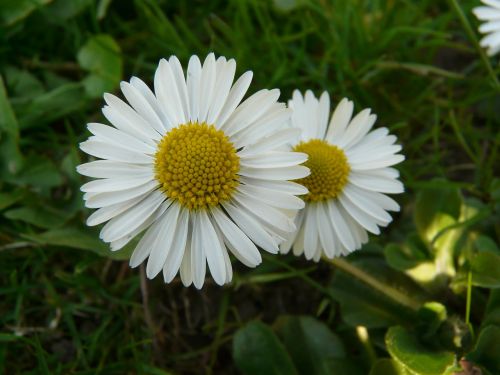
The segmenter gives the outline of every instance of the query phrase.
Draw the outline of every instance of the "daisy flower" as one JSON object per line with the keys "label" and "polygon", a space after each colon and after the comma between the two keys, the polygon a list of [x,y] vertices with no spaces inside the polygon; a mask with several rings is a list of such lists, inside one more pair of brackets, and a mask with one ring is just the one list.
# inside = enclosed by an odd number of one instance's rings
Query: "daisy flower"
{"label": "daisy flower", "polygon": [[130,259],[130,267],[136,267],[147,259],[146,275],[152,279],[162,271],[165,282],[170,282],[179,271],[184,286],[203,287],[207,265],[214,280],[219,286],[232,280],[232,269],[227,249],[246,266],[254,267],[262,261],[257,246],[271,253],[277,253],[279,243],[296,228],[288,211],[303,208],[304,202],[296,196],[308,192],[304,187],[288,180],[306,177],[310,170],[301,165],[308,156],[302,153],[281,151],[283,145],[297,137],[301,130],[283,127],[289,119],[291,111],[278,101],[279,90],[261,90],[240,103],[251,82],[253,72],[247,71],[233,84],[236,67],[235,61],[209,54],[202,65],[197,55],[190,58],[185,79],[180,62],[175,56],[161,60],[154,76],[154,93],[136,76],[120,85],[128,104],[112,94],[104,94],[106,104],[101,112],[113,126],[96,123],[87,124],[92,136],[79,146],[85,153],[101,159],[77,166],[78,173],[97,179],[82,185],[86,207],[98,209],[86,221],[91,226],[106,222],[100,233],[100,238],[109,244],[113,251],[121,249],[134,237],[145,231]]}
{"label": "daisy flower", "polygon": [[330,102],[328,93],[324,92],[318,101],[310,90],[303,97],[299,91],[295,91],[288,105],[294,111],[291,119],[292,125],[302,130],[299,142],[293,146],[293,150],[307,154],[310,158],[303,164],[312,170],[310,175],[297,181],[309,189],[309,193],[305,196],[306,206],[296,217],[297,232],[289,238],[280,247],[282,253],[288,253],[293,245],[294,255],[304,254],[307,259],[319,260],[322,254],[329,258],[347,254],[361,247],[368,239],[367,231],[376,234],[380,233],[379,227],[385,227],[392,219],[387,211],[398,211],[400,205],[383,193],[401,193],[404,189],[397,170],[389,167],[404,160],[404,156],[397,154],[402,147],[394,144],[397,138],[389,133],[388,128],[381,128],[371,131],[377,117],[366,108],[353,118],[353,103],[344,98],[336,108],[328,125]]}
{"label": "daisy flower", "polygon": [[487,48],[488,55],[492,56],[500,51],[500,0],[480,0],[485,6],[480,6],[473,9],[473,12],[478,19],[485,22],[478,28],[480,32],[487,35],[481,39],[480,44],[482,47]]}

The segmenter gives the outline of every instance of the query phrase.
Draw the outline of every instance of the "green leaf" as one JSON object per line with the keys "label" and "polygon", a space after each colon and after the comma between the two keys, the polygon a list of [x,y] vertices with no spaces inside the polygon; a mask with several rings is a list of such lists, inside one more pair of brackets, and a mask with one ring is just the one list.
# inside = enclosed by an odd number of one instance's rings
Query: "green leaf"
{"label": "green leaf", "polygon": [[489,237],[485,235],[479,235],[474,241],[474,247],[475,247],[477,251],[481,252],[486,251],[498,254],[500,254],[500,250],[494,240]]}
{"label": "green leaf", "polygon": [[437,332],[442,323],[446,321],[447,317],[447,313],[446,306],[438,302],[426,302],[421,308],[418,312],[420,332],[423,337],[429,338]]}
{"label": "green leaf", "polygon": [[459,219],[461,210],[462,198],[458,189],[445,185],[441,187],[429,188],[421,190],[417,195],[415,210],[415,222],[420,235],[424,239],[429,243],[433,241],[435,236],[442,230],[451,224],[455,223]]}
{"label": "green leaf", "polygon": [[[414,321],[415,317],[414,311],[395,300],[344,272],[337,269],[331,285],[332,296],[340,303],[342,316],[345,322],[352,326],[362,325],[371,328],[387,327],[391,325]],[[387,266],[381,259],[363,259],[352,263],[388,287],[394,288],[419,301],[423,293],[411,279]]]}
{"label": "green leaf", "polygon": [[21,168],[23,160],[19,148],[19,125],[11,106],[7,95],[2,77],[0,75],[0,176],[5,176],[17,173]]}
{"label": "green leaf", "polygon": [[413,375],[396,361],[390,359],[384,358],[378,360],[372,367],[369,375]]}
{"label": "green leaf", "polygon": [[500,326],[500,288],[491,290],[487,305],[485,317],[482,322],[482,326],[486,326],[492,324]]}
{"label": "green leaf", "polygon": [[486,251],[477,253],[472,257],[470,266],[472,274],[472,285],[489,288],[500,288],[500,255]]}
{"label": "green leaf", "polygon": [[301,374],[323,375],[343,373],[335,365],[335,359],[341,358],[345,357],[345,351],[341,340],[323,323],[311,317],[284,317],[279,320],[278,327],[279,332],[283,338],[284,343],[295,365]]}
{"label": "green leaf", "polygon": [[500,374],[500,327],[490,325],[481,330],[475,349],[465,357],[473,362],[483,366],[493,374]]}
{"label": "green leaf", "polygon": [[406,330],[402,326],[390,327],[385,338],[387,349],[393,358],[410,371],[420,375],[439,375],[451,373],[455,368],[455,356],[452,352],[440,351],[433,352],[423,346]]}
{"label": "green leaf", "polygon": [[24,195],[24,191],[20,190],[16,190],[12,192],[2,193],[0,193],[0,210],[3,210],[14,204],[20,200],[23,196]]}
{"label": "green leaf", "polygon": [[233,344],[233,357],[238,368],[246,375],[293,375],[298,373],[283,345],[271,329],[263,323],[257,321],[253,321],[237,331],[234,337]]}
{"label": "green leaf", "polygon": [[11,220],[17,220],[31,224],[41,228],[49,229],[59,227],[65,223],[67,219],[64,214],[48,207],[38,206],[36,207],[22,207],[9,210],[4,213],[5,217]]}
{"label": "green leaf", "polygon": [[99,255],[113,259],[120,260],[129,259],[135,245],[135,241],[119,251],[115,252],[111,252],[106,244],[99,239],[98,232],[92,228],[69,227],[56,229],[39,234],[25,234],[24,237],[41,245],[48,245],[65,247],[75,249],[86,250],[91,251]]}
{"label": "green leaf", "polygon": [[92,0],[73,0],[69,1],[65,0],[54,0],[52,4],[47,8],[48,13],[52,20],[61,21],[65,21],[72,18],[76,16],[80,13],[86,8],[92,4]]}
{"label": "green leaf", "polygon": [[77,59],[81,67],[91,73],[83,81],[87,94],[91,97],[101,97],[105,91],[113,91],[118,85],[122,77],[122,59],[120,47],[110,35],[101,34],[92,37],[87,42],[78,52]]}
{"label": "green leaf", "polygon": [[389,244],[384,249],[384,255],[389,265],[393,268],[397,270],[403,271],[414,268],[423,262],[430,260],[425,245],[421,240],[418,235],[412,233],[403,244]]}
{"label": "green leaf", "polygon": [[63,181],[62,177],[55,164],[49,158],[37,156],[39,157],[30,157],[26,159],[25,168],[14,178],[9,179],[10,182],[17,185],[30,185],[42,189],[46,189],[61,185]]}
{"label": "green leaf", "polygon": [[4,26],[9,26],[14,24],[20,21],[29,16],[35,9],[51,2],[53,0],[2,0],[2,3],[0,7],[0,24]]}
{"label": "green leaf", "polygon": [[41,127],[67,115],[81,108],[85,105],[84,96],[84,91],[80,83],[65,83],[52,90],[34,98],[21,108],[18,108],[19,117],[19,121],[21,129],[25,129],[35,127]]}

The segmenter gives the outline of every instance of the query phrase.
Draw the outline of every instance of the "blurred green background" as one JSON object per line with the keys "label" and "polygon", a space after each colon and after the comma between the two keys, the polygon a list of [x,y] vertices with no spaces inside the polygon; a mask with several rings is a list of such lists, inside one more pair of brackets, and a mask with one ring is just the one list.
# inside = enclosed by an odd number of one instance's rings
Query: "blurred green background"
{"label": "blurred green background", "polygon": [[[477,22],[470,11],[480,1],[392,0],[233,0],[229,1],[77,0],[0,0],[0,373],[65,374],[367,374],[500,374],[500,236],[499,123],[500,93],[498,57],[488,59],[478,45]],[[178,279],[166,286],[160,278],[146,282],[143,269],[130,270],[126,260],[131,247],[113,254],[98,239],[97,229],[84,227],[89,211],[84,208],[79,187],[85,180],[75,172],[75,166],[86,160],[77,145],[87,137],[86,122],[102,121],[103,92],[117,92],[118,83],[135,75],[150,83],[159,58],[176,54],[185,66],[191,54],[203,57],[210,51],[236,59],[238,75],[252,69],[255,75],[250,91],[278,87],[285,102],[295,88],[330,92],[334,104],[345,96],[354,100],[357,111],[369,106],[378,116],[377,126],[388,126],[401,142],[407,160],[399,166],[407,191],[396,198],[402,206],[393,223],[364,248],[345,259],[317,264],[290,256],[266,256],[262,266],[252,271],[236,263],[234,281],[221,289],[208,279],[202,291],[184,288]]]}

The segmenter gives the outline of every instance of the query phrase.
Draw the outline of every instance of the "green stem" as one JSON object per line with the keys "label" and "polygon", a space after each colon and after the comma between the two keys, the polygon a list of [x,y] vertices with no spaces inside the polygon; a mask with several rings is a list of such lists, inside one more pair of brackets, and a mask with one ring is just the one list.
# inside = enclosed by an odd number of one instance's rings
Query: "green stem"
{"label": "green stem", "polygon": [[473,329],[471,324],[470,321],[471,301],[472,297],[472,273],[469,269],[467,277],[467,290],[466,303],[465,322],[469,329],[471,333],[472,335],[473,333]]}
{"label": "green stem", "polygon": [[421,305],[421,303],[413,299],[409,296],[394,288],[386,284],[381,282],[363,270],[355,266],[341,258],[336,258],[332,259],[325,259],[335,266],[345,272],[355,277],[379,292],[399,303],[415,311],[419,309]]}
{"label": "green stem", "polygon": [[482,62],[484,66],[488,72],[494,84],[494,87],[498,90],[500,90],[500,83],[491,65],[488,57],[480,45],[472,28],[469,22],[462,9],[456,0],[449,0],[453,9],[456,13],[462,24],[469,38],[473,44],[475,48],[479,54]]}

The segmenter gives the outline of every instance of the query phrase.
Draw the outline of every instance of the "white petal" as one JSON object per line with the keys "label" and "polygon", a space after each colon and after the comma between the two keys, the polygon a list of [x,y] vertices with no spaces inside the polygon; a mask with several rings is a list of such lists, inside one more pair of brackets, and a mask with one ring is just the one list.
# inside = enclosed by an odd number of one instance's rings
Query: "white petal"
{"label": "white petal", "polygon": [[321,246],[325,254],[329,258],[334,258],[335,250],[338,246],[338,242],[334,234],[334,230],[329,215],[328,208],[328,204],[324,202],[318,202],[316,212],[316,221],[318,229]]}
{"label": "white petal", "polygon": [[279,89],[268,90],[264,89],[255,93],[238,106],[238,107],[228,119],[222,127],[225,133],[230,137],[244,129],[250,124],[266,113],[269,108],[275,104],[279,97],[280,93]]}
{"label": "white petal", "polygon": [[354,163],[355,162],[350,163],[352,170],[357,171],[362,171],[387,167],[398,164],[399,163],[406,159],[403,155],[395,154],[397,155],[393,155],[385,157],[372,160],[373,161]]}
{"label": "white petal", "polygon": [[240,165],[252,168],[277,168],[295,166],[300,164],[304,162],[308,159],[308,155],[304,153],[296,152],[288,152],[270,151],[272,152],[263,153],[259,155],[245,157],[241,157],[240,161]]}
{"label": "white petal", "polygon": [[156,152],[156,148],[150,145],[139,140],[128,134],[113,127],[102,124],[96,123],[88,123],[87,127],[91,133],[104,140],[108,142],[130,150],[136,152],[140,152],[146,154],[153,154]]}
{"label": "white petal", "polygon": [[217,72],[216,74],[217,80],[213,96],[213,101],[208,113],[207,122],[209,124],[214,124],[222,109],[227,99],[234,79],[236,67],[236,63],[234,59],[230,59],[227,63],[220,57],[217,61]]}
{"label": "white petal", "polygon": [[79,165],[76,169],[79,174],[90,177],[97,178],[115,178],[132,177],[144,175],[152,172],[152,166],[150,165],[115,162],[111,160],[97,160]]}
{"label": "white petal", "polygon": [[189,121],[197,121],[199,112],[200,102],[199,93],[200,93],[201,65],[199,58],[194,55],[190,59],[188,64],[187,75],[187,87],[189,102],[190,110],[190,114]]}
{"label": "white petal", "polygon": [[321,96],[319,100],[318,111],[318,130],[316,135],[318,139],[324,139],[328,122],[328,120],[330,113],[330,98],[328,92],[324,91]]}
{"label": "white petal", "polygon": [[244,96],[251,82],[253,75],[252,71],[247,71],[237,80],[231,89],[229,93],[226,101],[220,113],[215,122],[215,126],[219,129],[222,128],[229,117],[234,111]]}
{"label": "white petal", "polygon": [[161,139],[161,135],[146,121],[126,103],[117,97],[111,94],[105,93],[104,98],[109,107],[103,107],[103,113],[114,126],[123,131],[139,138],[143,141],[151,143],[151,140],[157,140]]}
{"label": "white petal", "polygon": [[241,166],[240,171],[237,173],[243,176],[255,178],[259,179],[272,180],[292,180],[304,178],[310,174],[310,172],[308,168],[304,166],[297,166],[278,168],[252,168]]}
{"label": "white petal", "polygon": [[257,155],[277,148],[285,144],[291,144],[295,143],[299,136],[301,131],[297,128],[286,128],[278,131],[265,138],[261,139],[256,143],[248,146],[241,150],[237,153],[240,158],[248,156]]}
{"label": "white petal", "polygon": [[352,116],[353,111],[354,107],[353,102],[348,100],[347,98],[343,98],[337,106],[332,116],[326,136],[326,140],[331,143],[335,144],[335,141],[343,135],[346,128]]}
{"label": "white petal", "polygon": [[184,118],[186,121],[189,120],[190,109],[188,95],[187,86],[182,67],[177,57],[172,55],[169,60],[170,67],[176,83],[177,88],[177,92],[182,106],[182,111],[184,115]]}
{"label": "white petal", "polygon": [[226,251],[219,239],[215,231],[211,221],[205,210],[200,210],[199,214],[201,233],[201,243],[203,244],[206,257],[210,272],[215,282],[219,285],[224,285],[226,278],[226,269],[224,256],[223,252]]}
{"label": "white petal", "polygon": [[241,230],[256,244],[263,249],[269,252],[274,254],[278,253],[278,247],[276,243],[272,237],[266,232],[258,222],[249,215],[240,210],[232,205],[228,203],[223,203],[223,206],[228,213]]}
{"label": "white petal", "polygon": [[330,200],[328,204],[329,211],[331,220],[336,234],[342,244],[349,250],[354,250],[356,245],[355,240],[340,211],[338,204],[335,200]]}
{"label": "white petal", "polygon": [[[372,216],[367,214],[367,213],[356,206],[344,193],[339,196],[339,201],[348,213],[362,226],[367,230],[376,235],[380,234],[380,230],[377,225],[377,223]],[[382,222],[381,225],[385,225]]]}
{"label": "white petal", "polygon": [[479,31],[482,33],[489,33],[491,32],[500,30],[500,20],[498,21],[492,21],[484,23],[479,26]]}
{"label": "white petal", "polygon": [[168,254],[167,258],[163,267],[163,273],[165,283],[170,283],[178,272],[180,268],[187,242],[189,223],[189,211],[182,207],[181,209],[177,225],[177,229],[175,235],[171,248],[171,250]]}
{"label": "white petal", "polygon": [[244,195],[238,192],[234,193],[232,198],[242,206],[262,220],[267,223],[275,226],[281,230],[287,232],[292,232],[295,228],[293,221],[284,214],[278,210],[268,205],[263,203],[257,199],[252,196],[248,195]]}
{"label": "white petal", "polygon": [[103,159],[107,159],[126,163],[147,164],[152,164],[155,160],[150,156],[139,152],[135,152],[107,142],[98,141],[93,139],[88,140],[80,143],[80,149],[90,155]]}
{"label": "white petal", "polygon": [[204,251],[204,245],[202,241],[202,231],[200,213],[198,212],[193,213],[194,218],[193,233],[191,243],[191,271],[193,279],[194,284],[197,289],[201,289],[204,283],[206,271],[206,255]]}
{"label": "white petal", "polygon": [[253,186],[257,188],[263,188],[277,191],[294,195],[303,195],[309,193],[306,187],[300,184],[290,181],[276,181],[257,179],[249,177],[241,176],[239,181],[245,184]]}
{"label": "white petal", "polygon": [[157,181],[152,181],[144,185],[129,189],[115,192],[101,193],[91,193],[86,197],[84,194],[85,203],[86,207],[91,208],[98,208],[112,205],[118,203],[125,202],[129,200],[137,197],[144,196],[148,194],[158,186]]}
{"label": "white petal", "polygon": [[91,181],[81,186],[81,192],[92,192],[96,193],[111,192],[126,190],[139,186],[144,185],[153,180],[153,175],[149,171],[147,174],[131,177],[118,178],[100,179]]}
{"label": "white petal", "polygon": [[137,245],[133,252],[129,262],[130,267],[134,268],[141,264],[149,255],[156,240],[160,234],[163,228],[161,218],[154,223],[153,223],[143,236]]}
{"label": "white petal", "polygon": [[338,143],[338,146],[342,148],[347,149],[355,145],[370,131],[377,119],[376,115],[370,113],[370,109],[365,109],[356,115],[350,123],[347,129],[342,138]]}
{"label": "white petal", "polygon": [[141,200],[142,200],[142,197],[138,197],[123,203],[119,203],[109,206],[101,208],[92,213],[88,218],[86,222],[87,226],[95,226],[107,221],[116,216],[127,210],[133,206]]}
{"label": "white petal", "polygon": [[101,231],[100,236],[105,242],[111,242],[126,235],[126,234],[131,232],[147,219],[160,205],[164,201],[165,197],[163,193],[159,191],[155,191],[145,198],[140,204],[135,206],[131,209],[116,217],[111,220],[105,225]]}
{"label": "white petal", "polygon": [[500,11],[499,9],[495,9],[485,6],[481,6],[473,9],[472,11],[476,16],[478,19],[483,20],[499,20],[500,18]]}
{"label": "white petal", "polygon": [[200,94],[198,121],[203,122],[207,121],[208,112],[213,99],[213,93],[215,85],[216,79],[216,63],[214,54],[210,52],[207,56],[204,62],[201,73],[200,85],[200,89],[199,96]]}
{"label": "white petal", "polygon": [[155,93],[159,101],[161,110],[164,112],[171,126],[176,126],[186,122],[181,102],[181,100],[177,91],[177,86],[170,65],[167,60],[161,59],[158,67],[155,73],[154,82]]}
{"label": "white petal", "polygon": [[351,202],[363,211],[372,216],[378,220],[382,222],[390,222],[392,219],[390,215],[380,206],[378,202],[374,201],[371,199],[375,193],[364,190],[359,189],[352,185],[349,184],[345,186],[343,193],[348,197]]}
{"label": "white petal", "polygon": [[186,287],[190,286],[193,282],[193,275],[191,269],[191,241],[188,237],[180,269],[180,274],[182,283]]}
{"label": "white petal", "polygon": [[390,178],[381,177],[373,174],[356,172],[353,171],[349,176],[349,181],[353,184],[361,188],[368,190],[375,191],[383,193],[390,193],[395,194],[404,192],[404,187],[402,183],[396,179]]}
{"label": "white petal", "polygon": [[146,274],[149,279],[153,278],[162,270],[168,255],[171,250],[171,246],[177,229],[177,221],[180,210],[180,205],[177,203],[173,203],[162,217],[161,222],[162,228],[152,247],[148,260],[146,270]]}
{"label": "white petal", "polygon": [[239,227],[235,224],[217,207],[213,207],[211,210],[213,217],[224,237],[226,242],[227,242],[231,245],[230,249],[235,257],[246,266],[251,267],[255,267],[263,261],[258,250],[251,240],[247,237]]}
{"label": "white petal", "polygon": [[286,193],[268,189],[261,187],[257,187],[250,185],[241,185],[236,189],[240,192],[248,196],[250,196],[266,204],[279,208],[287,209],[296,210],[304,208],[304,201],[298,198],[293,195]]}
{"label": "white petal", "polygon": [[161,134],[163,134],[170,129],[169,123],[163,112],[160,107],[160,106],[156,97],[147,85],[143,81],[136,77],[132,77],[130,81],[130,85],[132,86],[141,93],[144,99],[148,102],[150,106],[154,111],[156,115],[161,121],[161,128],[157,129],[151,121],[151,125]]}
{"label": "white petal", "polygon": [[304,254],[307,260],[311,260],[315,254],[318,244],[318,228],[317,221],[316,204],[308,204],[305,215],[304,242]]}
{"label": "white petal", "polygon": [[303,222],[304,214],[306,210],[300,210],[296,216],[294,221],[295,227],[296,225],[297,230],[291,233],[284,242],[280,244],[280,253],[283,254],[287,254],[290,250],[295,241],[296,238],[298,233],[301,229],[302,224]]}
{"label": "white petal", "polygon": [[237,149],[252,144],[260,143],[260,140],[270,135],[285,126],[291,115],[291,110],[284,107],[284,104],[280,103],[274,103],[274,105],[261,117],[249,125],[243,130],[232,136],[231,139]]}

